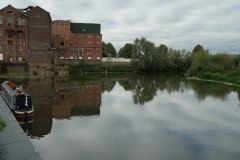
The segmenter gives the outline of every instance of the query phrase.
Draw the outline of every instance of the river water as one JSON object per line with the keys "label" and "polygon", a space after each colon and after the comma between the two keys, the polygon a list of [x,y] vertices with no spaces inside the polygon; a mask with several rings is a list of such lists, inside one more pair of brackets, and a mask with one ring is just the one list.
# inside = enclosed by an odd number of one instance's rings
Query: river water
{"label": "river water", "polygon": [[35,108],[34,122],[19,122],[23,129],[28,135],[36,149],[44,160],[77,160],[81,159],[88,160],[157,160],[161,159],[172,160],[178,160],[182,159],[187,160],[233,160],[240,159],[240,104],[239,99],[240,87],[234,86],[230,86],[218,83],[193,80],[186,79],[181,76],[164,74],[160,75],[149,75],[102,77],[94,77],[75,79],[70,78],[20,79],[10,79],[13,81],[17,81],[22,89],[30,94]]}

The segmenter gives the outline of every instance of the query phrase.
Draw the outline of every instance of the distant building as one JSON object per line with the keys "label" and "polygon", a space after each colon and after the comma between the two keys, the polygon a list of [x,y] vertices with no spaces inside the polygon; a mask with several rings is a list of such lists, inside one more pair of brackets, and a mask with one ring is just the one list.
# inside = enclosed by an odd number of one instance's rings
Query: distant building
{"label": "distant building", "polygon": [[82,23],[73,23],[69,20],[54,20],[52,23],[52,43],[51,47],[56,49],[56,58],[61,59],[83,59],[95,61],[99,61],[100,62],[102,58],[102,41],[101,26],[100,24]]}
{"label": "distant building", "polygon": [[51,44],[51,22],[52,22],[50,14],[39,6],[34,7],[30,6],[24,9],[17,9],[10,5],[8,5],[0,10],[0,62],[7,62],[16,64],[17,63],[49,63],[53,62],[52,53],[49,49]]}
{"label": "distant building", "polygon": [[8,5],[0,10],[0,62],[22,63],[27,63],[27,52],[28,48],[27,45],[28,29],[27,25],[28,23],[28,19],[26,13],[25,13],[21,10],[17,9],[10,5]]}
{"label": "distant building", "polygon": [[[71,60],[74,59],[80,61],[84,59],[91,63],[100,63],[102,60],[102,41],[101,26],[100,24],[84,23],[73,23],[69,20],[56,20],[52,21],[50,13],[38,6],[29,6],[23,9],[17,9],[10,5],[0,9],[0,62],[4,62],[18,64],[30,64],[31,68],[28,72],[32,72],[37,69],[31,67],[41,64],[54,64],[54,58],[60,59],[62,63],[72,63]],[[16,64],[15,68],[19,68]]]}

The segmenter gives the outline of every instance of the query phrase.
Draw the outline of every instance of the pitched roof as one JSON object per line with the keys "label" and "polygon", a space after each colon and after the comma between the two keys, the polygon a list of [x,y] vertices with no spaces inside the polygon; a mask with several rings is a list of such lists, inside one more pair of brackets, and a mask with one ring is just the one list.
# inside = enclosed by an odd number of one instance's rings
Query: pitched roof
{"label": "pitched roof", "polygon": [[27,17],[26,13],[25,13],[20,9],[18,9],[9,4],[9,5],[6,6],[1,9],[0,10],[1,11],[9,7],[12,7],[13,8],[23,15]]}

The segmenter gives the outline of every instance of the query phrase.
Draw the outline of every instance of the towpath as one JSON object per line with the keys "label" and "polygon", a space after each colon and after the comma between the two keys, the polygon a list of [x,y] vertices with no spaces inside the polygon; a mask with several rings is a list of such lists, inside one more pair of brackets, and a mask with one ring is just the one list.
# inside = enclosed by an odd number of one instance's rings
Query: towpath
{"label": "towpath", "polygon": [[4,119],[6,123],[6,127],[1,131],[0,132],[0,147],[1,155],[0,159],[9,160],[42,160],[41,156],[39,154],[31,142],[29,138],[22,129],[8,107],[6,103],[0,95],[0,116]]}

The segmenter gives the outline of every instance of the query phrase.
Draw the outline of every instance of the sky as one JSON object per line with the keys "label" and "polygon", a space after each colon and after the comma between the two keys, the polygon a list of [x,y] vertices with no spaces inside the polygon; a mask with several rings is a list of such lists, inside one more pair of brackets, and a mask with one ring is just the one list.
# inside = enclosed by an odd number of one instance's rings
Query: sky
{"label": "sky", "polygon": [[25,8],[28,6],[39,6],[49,12],[50,12],[52,20],[70,20],[76,23],[96,23],[101,24],[101,32],[103,41],[112,43],[117,51],[127,43],[134,43],[134,39],[143,37],[152,42],[157,46],[163,44],[174,49],[185,49],[191,52],[197,44],[203,45],[204,49],[208,49],[212,53],[225,52],[233,54],[240,53],[240,23],[239,19],[240,13],[240,0],[154,0],[94,0],[80,0],[82,1],[74,0],[65,1],[63,0],[9,0],[1,2],[2,8],[10,4],[16,8]]}

